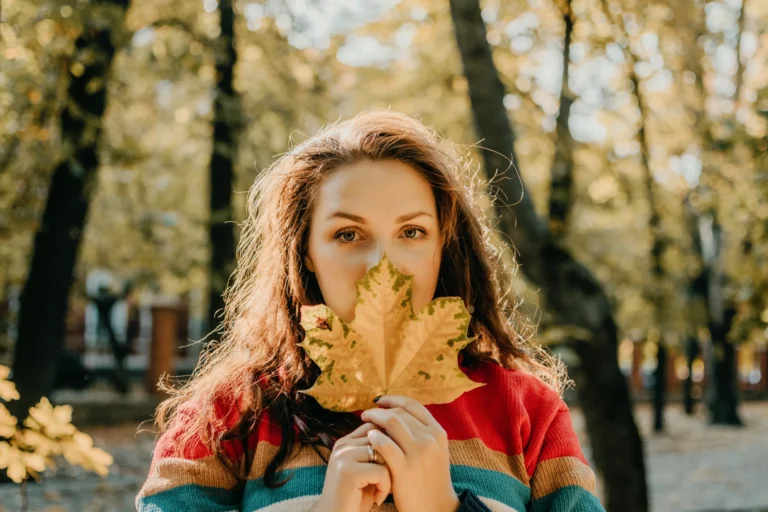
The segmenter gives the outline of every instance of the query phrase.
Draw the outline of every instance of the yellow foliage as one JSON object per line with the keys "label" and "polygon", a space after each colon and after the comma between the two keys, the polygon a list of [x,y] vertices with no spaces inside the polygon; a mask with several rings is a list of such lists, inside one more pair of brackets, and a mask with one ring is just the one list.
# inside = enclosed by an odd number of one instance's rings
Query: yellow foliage
{"label": "yellow foliage", "polygon": [[4,443],[0,443],[0,468],[7,469],[8,477],[14,482],[19,483],[31,476],[36,477],[38,473],[46,470],[46,462],[45,457],[37,453],[24,451],[14,444]]}
{"label": "yellow foliage", "polygon": [[412,277],[399,273],[386,256],[357,283],[357,295],[354,320],[346,324],[326,305],[302,306],[301,321],[307,337],[300,345],[321,368],[322,373],[311,388],[303,392],[312,396],[326,409],[348,412],[367,408],[376,395],[397,394],[413,397],[424,404],[448,403],[465,392],[484,385],[471,380],[458,368],[457,353],[474,339],[466,336],[471,316],[459,297],[441,297],[432,301],[419,311],[412,310]]}
{"label": "yellow foliage", "polygon": [[45,396],[38,404],[30,409],[28,418],[24,420],[24,425],[32,429],[43,429],[47,435],[53,438],[57,438],[62,436],[71,435],[76,431],[75,427],[71,424],[72,410],[71,406],[66,405],[53,407]]}
{"label": "yellow foliage", "polygon": [[11,438],[16,430],[17,421],[15,417],[11,415],[11,414],[4,405],[0,404],[0,437]]}
{"label": "yellow foliage", "polygon": [[113,460],[112,456],[104,450],[94,447],[92,438],[86,434],[78,431],[60,444],[63,456],[72,464],[80,466],[87,470],[92,471],[103,477],[107,476],[108,472],[108,467],[112,464]]}
{"label": "yellow foliage", "polygon": [[[17,419],[0,403],[0,469],[7,469],[9,478],[16,483],[20,483],[30,477],[37,478],[39,473],[53,466],[53,457],[61,455],[70,463],[103,476],[108,475],[108,468],[113,462],[112,456],[104,450],[94,447],[92,438],[86,434],[79,431],[71,424],[72,409],[69,405],[53,406],[45,396],[40,402],[29,410],[29,416],[23,421],[23,428],[19,428]],[[12,383],[6,380],[9,374],[8,367],[0,366],[0,398],[7,400],[18,399],[19,395]]]}
{"label": "yellow foliage", "polygon": [[0,399],[7,401],[15,400],[19,399],[19,395],[13,383],[7,380],[10,373],[10,369],[4,366],[0,366]]}

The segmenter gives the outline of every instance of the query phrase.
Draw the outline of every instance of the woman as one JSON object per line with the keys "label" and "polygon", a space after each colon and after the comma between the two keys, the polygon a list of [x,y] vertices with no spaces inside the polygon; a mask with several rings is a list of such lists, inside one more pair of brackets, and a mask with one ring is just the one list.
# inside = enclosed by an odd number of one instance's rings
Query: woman
{"label": "woman", "polygon": [[[503,295],[506,276],[493,265],[499,259],[489,240],[490,231],[456,160],[443,152],[439,138],[415,119],[389,111],[371,111],[329,126],[290,151],[262,174],[251,189],[233,283],[227,292],[223,340],[206,352],[192,379],[161,404],[156,418],[162,434],[154,452],[150,475],[136,499],[138,510],[241,510],[358,512],[372,509],[422,512],[468,510],[600,511],[593,474],[584,459],[562,398],[563,373],[550,357],[527,344],[527,329]],[[399,271],[413,276],[412,306],[416,312],[437,296],[461,297],[472,314],[468,335],[478,337],[459,353],[460,368],[471,380],[486,383],[448,404],[424,405],[404,396],[383,396],[365,412],[337,413],[322,409],[314,399],[297,391],[310,388],[320,371],[298,345],[303,338],[299,315],[300,306],[324,303],[347,323],[354,317],[355,283],[386,254]]]}

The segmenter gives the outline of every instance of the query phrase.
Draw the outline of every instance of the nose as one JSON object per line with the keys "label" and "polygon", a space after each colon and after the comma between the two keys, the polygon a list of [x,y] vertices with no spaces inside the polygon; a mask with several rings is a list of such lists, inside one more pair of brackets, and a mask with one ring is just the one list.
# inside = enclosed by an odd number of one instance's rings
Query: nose
{"label": "nose", "polygon": [[401,259],[395,250],[390,250],[383,244],[377,244],[377,246],[368,253],[366,260],[366,272],[381,262],[381,261],[385,255],[392,265],[400,272],[408,275],[407,269],[403,265]]}
{"label": "nose", "polygon": [[379,263],[386,253],[390,260],[392,259],[387,252],[386,248],[383,244],[379,243],[369,251],[366,260],[366,272]]}

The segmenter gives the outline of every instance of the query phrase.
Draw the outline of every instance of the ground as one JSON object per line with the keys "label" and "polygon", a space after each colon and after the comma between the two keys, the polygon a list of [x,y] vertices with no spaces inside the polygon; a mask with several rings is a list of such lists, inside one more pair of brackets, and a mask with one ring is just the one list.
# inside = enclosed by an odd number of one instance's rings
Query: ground
{"label": "ground", "polygon": [[[688,418],[678,407],[669,407],[667,413],[667,433],[660,435],[650,435],[651,417],[649,407],[638,406],[636,417],[644,437],[653,512],[721,511],[768,512],[768,402],[743,404],[741,411],[747,426],[741,429],[707,426],[702,416]],[[29,510],[51,512],[121,512],[134,510],[134,498],[147,473],[154,439],[150,432],[137,433],[137,425],[85,429],[98,446],[106,449],[114,456],[115,462],[108,477],[103,479],[63,464],[56,473],[47,477],[43,483],[29,486]],[[6,484],[0,486],[0,512],[20,510],[19,486]],[[578,410],[573,410],[573,422],[588,455],[589,451],[583,431],[583,420]]]}

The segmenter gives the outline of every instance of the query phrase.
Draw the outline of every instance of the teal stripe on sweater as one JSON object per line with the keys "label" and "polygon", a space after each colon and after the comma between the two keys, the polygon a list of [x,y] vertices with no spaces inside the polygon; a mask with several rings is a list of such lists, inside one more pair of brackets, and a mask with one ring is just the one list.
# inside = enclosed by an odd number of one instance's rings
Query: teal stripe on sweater
{"label": "teal stripe on sweater", "polygon": [[[477,495],[487,497],[508,505],[518,510],[525,510],[525,504],[530,500],[530,488],[512,476],[494,471],[467,466],[451,465],[451,479],[458,495],[468,488]],[[326,470],[326,466],[311,466],[278,472],[275,478],[279,481],[291,475],[291,479],[280,488],[270,489],[265,486],[262,478],[248,481],[243,500],[243,510],[249,512],[257,510],[278,502],[302,496],[321,494]]]}
{"label": "teal stripe on sweater", "polygon": [[238,512],[240,508],[240,493],[213,487],[205,487],[192,484],[187,484],[149,496],[145,496],[137,500],[137,512],[176,512],[182,510],[190,512]]}
{"label": "teal stripe on sweater", "polygon": [[567,486],[532,502],[529,509],[530,512],[605,512],[597,497],[583,488],[578,486]]}

